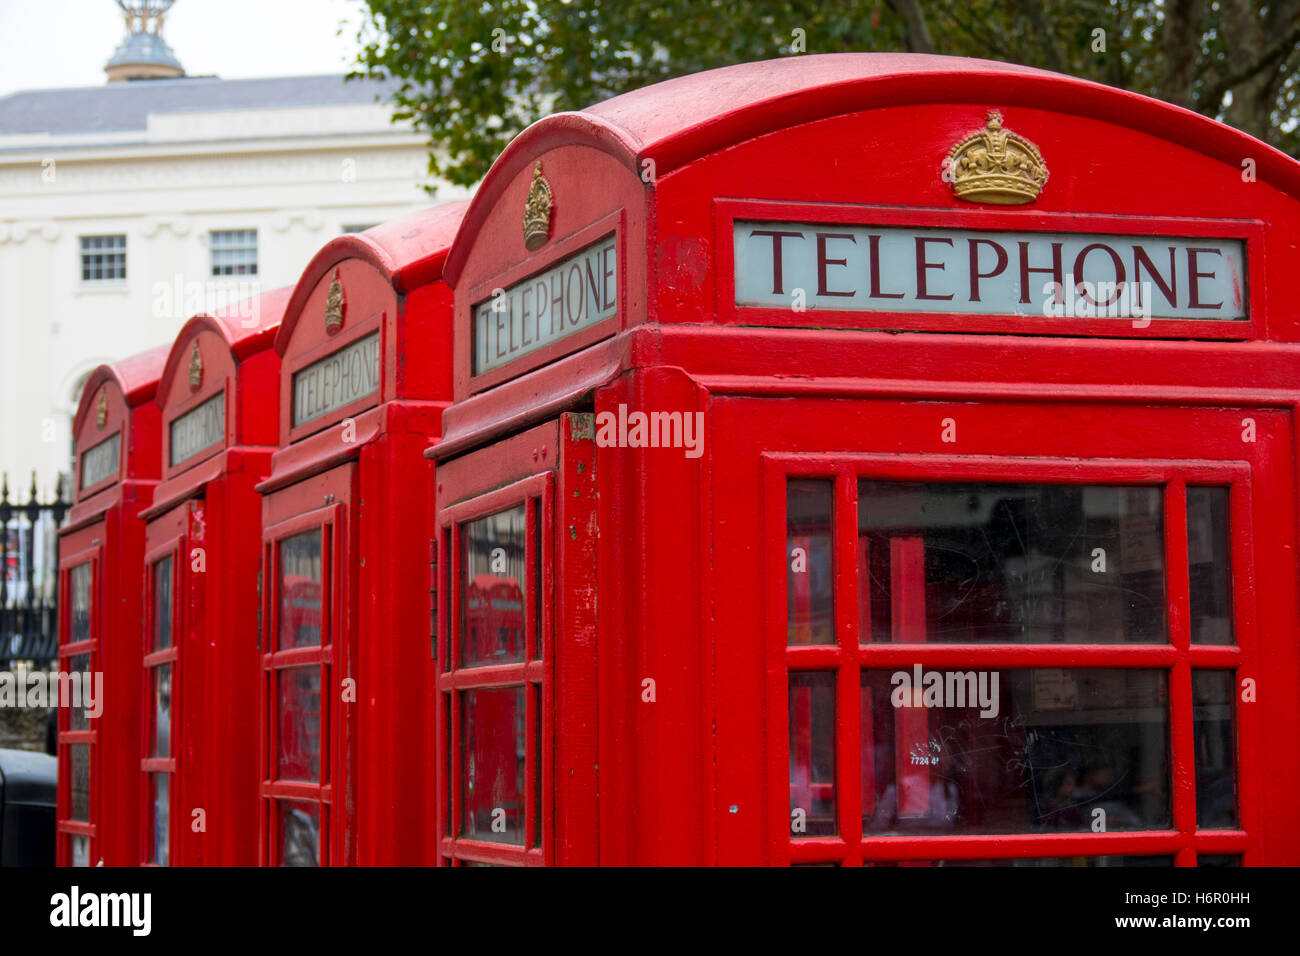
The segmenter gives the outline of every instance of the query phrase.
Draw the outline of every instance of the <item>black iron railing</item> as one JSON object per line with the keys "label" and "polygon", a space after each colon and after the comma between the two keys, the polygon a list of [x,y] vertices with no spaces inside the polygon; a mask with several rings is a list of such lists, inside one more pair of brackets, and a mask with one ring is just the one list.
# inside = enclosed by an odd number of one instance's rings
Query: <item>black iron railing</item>
{"label": "black iron railing", "polygon": [[57,661],[58,635],[58,530],[69,507],[63,496],[61,482],[51,501],[40,502],[35,474],[25,502],[12,501],[7,474],[0,478],[0,670],[12,669],[16,663],[25,662],[30,666],[45,667]]}

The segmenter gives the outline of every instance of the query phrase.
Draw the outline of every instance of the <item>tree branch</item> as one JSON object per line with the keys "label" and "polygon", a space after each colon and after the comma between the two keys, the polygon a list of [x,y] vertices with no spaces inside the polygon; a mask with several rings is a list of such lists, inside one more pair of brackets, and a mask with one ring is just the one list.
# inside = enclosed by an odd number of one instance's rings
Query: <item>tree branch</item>
{"label": "tree branch", "polygon": [[1057,72],[1066,72],[1063,57],[1055,33],[1049,21],[1041,0],[1015,0],[1015,4],[1027,18],[1036,33],[1048,68]]}
{"label": "tree branch", "polygon": [[935,53],[934,41],[926,23],[920,4],[920,0],[886,0],[892,11],[904,21],[906,28],[908,47],[911,52]]}
{"label": "tree branch", "polygon": [[1205,88],[1197,99],[1197,105],[1202,113],[1207,109],[1217,111],[1226,93],[1257,74],[1284,61],[1300,42],[1300,18],[1274,44],[1266,48],[1252,63],[1224,75],[1212,86]]}

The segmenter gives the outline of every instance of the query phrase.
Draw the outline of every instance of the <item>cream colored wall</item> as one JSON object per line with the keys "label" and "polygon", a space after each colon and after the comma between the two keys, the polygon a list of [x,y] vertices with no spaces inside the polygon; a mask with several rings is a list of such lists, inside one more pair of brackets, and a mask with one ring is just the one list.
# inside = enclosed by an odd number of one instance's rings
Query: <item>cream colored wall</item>
{"label": "cream colored wall", "polygon": [[[96,365],[170,341],[200,301],[214,302],[292,284],[314,252],[346,224],[379,223],[466,193],[443,185],[434,201],[419,188],[428,180],[424,137],[389,124],[384,106],[365,105],[179,114],[151,118],[146,133],[96,135],[70,141],[41,136],[0,136],[0,467],[26,487],[35,468],[40,485],[52,488],[58,472],[68,470],[70,418],[75,406],[69,394],[79,376]],[[212,229],[258,229],[259,276],[223,280],[209,277],[208,233]],[[125,233],[128,279],[120,284],[80,282],[79,236]]]}

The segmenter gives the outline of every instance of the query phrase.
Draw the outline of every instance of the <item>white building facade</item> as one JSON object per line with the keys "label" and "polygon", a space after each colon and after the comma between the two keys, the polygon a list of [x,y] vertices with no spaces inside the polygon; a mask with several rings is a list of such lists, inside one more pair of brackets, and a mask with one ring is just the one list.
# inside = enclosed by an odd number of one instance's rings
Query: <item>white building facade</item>
{"label": "white building facade", "polygon": [[465,192],[440,183],[436,200],[427,195],[427,145],[424,136],[391,122],[391,108],[378,101],[384,87],[336,75],[224,81],[211,77],[135,80],[91,88],[21,92],[0,99],[0,469],[8,473],[11,487],[26,489],[35,470],[39,487],[51,491],[70,468],[70,425],[84,378],[96,365],[169,342],[193,313],[295,282],[301,270],[324,242],[343,231],[355,231],[442,201],[463,198]]}

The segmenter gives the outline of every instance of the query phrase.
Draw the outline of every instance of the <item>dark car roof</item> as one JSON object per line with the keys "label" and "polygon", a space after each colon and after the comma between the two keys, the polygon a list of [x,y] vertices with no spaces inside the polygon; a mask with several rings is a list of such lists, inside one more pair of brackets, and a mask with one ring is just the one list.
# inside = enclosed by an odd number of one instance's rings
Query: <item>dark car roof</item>
{"label": "dark car roof", "polygon": [[0,793],[5,803],[12,804],[19,803],[45,805],[54,805],[57,768],[57,759],[44,753],[12,749],[0,749]]}

